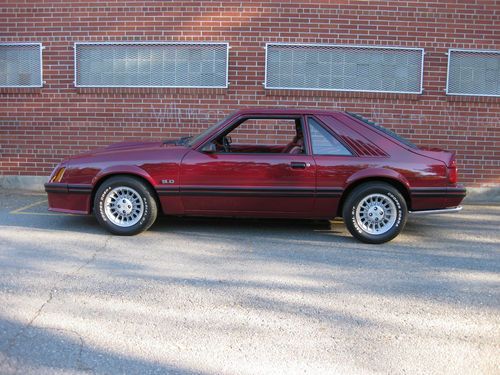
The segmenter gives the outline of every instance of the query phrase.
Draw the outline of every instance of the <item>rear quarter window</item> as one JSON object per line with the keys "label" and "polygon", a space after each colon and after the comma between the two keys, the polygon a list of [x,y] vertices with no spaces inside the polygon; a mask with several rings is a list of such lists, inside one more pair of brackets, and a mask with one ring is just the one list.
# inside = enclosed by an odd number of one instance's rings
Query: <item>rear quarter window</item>
{"label": "rear quarter window", "polygon": [[353,154],[351,152],[321,125],[315,120],[311,117],[309,117],[308,120],[309,127],[313,152],[313,154],[318,155],[329,155],[346,156],[350,156]]}

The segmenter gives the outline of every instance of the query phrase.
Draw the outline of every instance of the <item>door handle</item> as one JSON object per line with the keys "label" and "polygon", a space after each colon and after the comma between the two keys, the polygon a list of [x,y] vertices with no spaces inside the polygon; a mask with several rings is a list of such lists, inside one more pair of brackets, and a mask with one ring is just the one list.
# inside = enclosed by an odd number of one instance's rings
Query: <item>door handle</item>
{"label": "door handle", "polygon": [[291,162],[290,164],[291,168],[296,169],[305,169],[305,168],[310,166],[310,163],[302,162]]}

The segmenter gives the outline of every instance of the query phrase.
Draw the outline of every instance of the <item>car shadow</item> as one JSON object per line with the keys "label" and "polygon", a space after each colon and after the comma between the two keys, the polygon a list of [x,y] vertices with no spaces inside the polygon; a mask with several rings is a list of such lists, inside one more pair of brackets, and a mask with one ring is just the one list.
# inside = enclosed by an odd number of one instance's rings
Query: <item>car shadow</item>
{"label": "car shadow", "polygon": [[[192,233],[209,230],[212,234],[216,231],[222,233],[239,233],[243,235],[254,233],[261,235],[268,233],[295,237],[313,233],[319,238],[323,237],[329,241],[336,239],[341,242],[352,241],[349,237],[342,222],[337,220],[334,224],[326,220],[278,219],[268,219],[213,217],[176,217],[160,215],[149,231],[153,233]],[[38,196],[22,203],[28,203],[27,209],[15,210],[0,212],[0,225],[7,226],[78,233],[99,234],[108,234],[106,230],[99,225],[93,215],[67,215],[48,211],[46,202],[32,207],[28,204],[40,200]]]}
{"label": "car shadow", "polygon": [[[350,235],[341,219],[332,220],[276,219],[217,217],[177,217],[160,215],[148,232],[162,234],[181,234],[214,239],[218,236],[244,237],[249,236],[281,238],[291,240],[300,240],[304,239],[339,244],[360,243]],[[0,226],[6,226],[77,233],[100,234],[109,234],[106,230],[98,224],[93,215],[79,215],[49,214],[45,216],[39,214],[48,211],[28,212],[22,214],[0,213]],[[444,221],[439,214],[429,216],[410,216],[403,231],[395,240],[399,242],[406,237],[420,238],[427,241],[431,240],[435,242],[447,241],[449,237],[448,229],[453,228],[454,232],[466,231],[471,232],[488,229],[495,231],[498,224],[493,221],[478,221],[464,220],[464,216],[447,216]]]}

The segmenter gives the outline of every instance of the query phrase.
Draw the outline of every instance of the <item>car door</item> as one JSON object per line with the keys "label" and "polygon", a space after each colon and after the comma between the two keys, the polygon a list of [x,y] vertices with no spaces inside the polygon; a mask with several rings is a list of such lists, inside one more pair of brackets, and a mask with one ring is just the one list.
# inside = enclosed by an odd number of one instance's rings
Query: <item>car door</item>
{"label": "car door", "polygon": [[254,148],[255,152],[248,152],[252,147],[247,145],[234,148],[245,151],[237,152],[203,151],[203,147],[191,150],[182,161],[180,175],[180,191],[185,212],[189,214],[213,214],[220,215],[289,217],[310,215],[313,211],[316,177],[316,168],[314,160],[308,152],[297,154],[276,152],[276,146],[269,146],[269,150],[275,150],[267,153],[261,151],[266,147],[257,144]]}

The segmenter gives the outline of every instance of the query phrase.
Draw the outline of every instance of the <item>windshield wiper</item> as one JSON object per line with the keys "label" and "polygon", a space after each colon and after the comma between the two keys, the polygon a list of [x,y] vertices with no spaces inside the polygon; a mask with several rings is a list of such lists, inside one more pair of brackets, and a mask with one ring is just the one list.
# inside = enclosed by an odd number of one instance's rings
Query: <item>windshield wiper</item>
{"label": "windshield wiper", "polygon": [[185,136],[175,140],[164,140],[163,143],[164,144],[184,145],[193,137],[191,136]]}
{"label": "windshield wiper", "polygon": [[186,137],[182,137],[177,141],[178,143],[176,144],[182,145],[186,144],[192,137],[193,136],[184,136]]}

